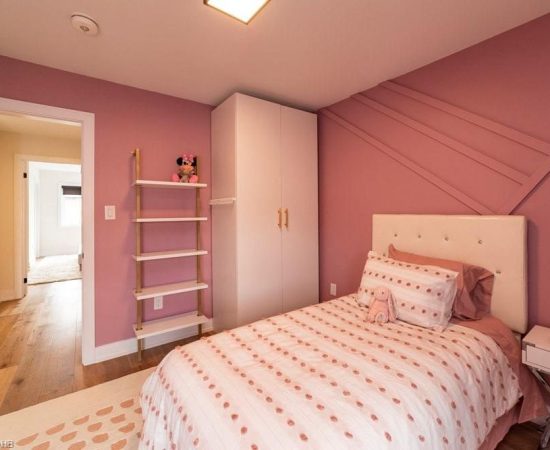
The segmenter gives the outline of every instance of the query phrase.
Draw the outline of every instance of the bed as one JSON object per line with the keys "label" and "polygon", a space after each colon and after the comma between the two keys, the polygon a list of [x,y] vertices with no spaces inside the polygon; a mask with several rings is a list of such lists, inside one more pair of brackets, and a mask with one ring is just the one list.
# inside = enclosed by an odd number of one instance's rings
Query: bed
{"label": "bed", "polygon": [[353,294],[223,332],[176,349],[167,356],[143,385],[141,403],[144,419],[140,448],[207,449],[286,449],[302,448],[323,449],[494,449],[513,423],[530,419],[544,412],[544,403],[535,381],[521,364],[519,345],[511,331],[525,333],[527,322],[526,280],[526,223],[524,217],[466,216],[374,215],[373,220],[373,248],[383,255],[391,242],[411,251],[466,261],[484,266],[495,273],[491,315],[474,323],[455,321],[441,332],[399,321],[382,325],[366,323],[364,310]]}

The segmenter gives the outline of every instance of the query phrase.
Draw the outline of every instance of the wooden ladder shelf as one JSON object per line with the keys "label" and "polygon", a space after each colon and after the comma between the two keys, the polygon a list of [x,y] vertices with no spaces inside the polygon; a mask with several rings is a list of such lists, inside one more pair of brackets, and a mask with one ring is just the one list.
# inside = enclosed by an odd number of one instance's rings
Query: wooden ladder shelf
{"label": "wooden ladder shelf", "polygon": [[[178,330],[198,326],[198,337],[202,336],[202,326],[209,320],[203,313],[202,291],[208,288],[207,284],[202,282],[201,257],[209,253],[201,248],[201,223],[207,220],[207,217],[201,217],[200,188],[205,188],[208,184],[200,183],[185,183],[147,180],[141,179],[141,156],[140,149],[135,149],[132,153],[134,157],[135,173],[135,179],[133,185],[135,190],[136,204],[135,218],[136,248],[133,258],[136,265],[136,286],[133,293],[136,300],[137,315],[134,330],[137,340],[138,358],[141,362],[145,338],[163,334]],[[142,188],[195,189],[195,217],[142,217]],[[196,227],[196,245],[194,249],[188,249],[147,252],[142,252],[142,223],[172,223],[174,222],[194,222]],[[143,262],[188,257],[194,257],[196,261],[196,280],[146,287],[143,286]],[[145,321],[143,312],[144,308],[144,301],[159,296],[173,295],[188,292],[196,292],[196,311],[160,319]]]}

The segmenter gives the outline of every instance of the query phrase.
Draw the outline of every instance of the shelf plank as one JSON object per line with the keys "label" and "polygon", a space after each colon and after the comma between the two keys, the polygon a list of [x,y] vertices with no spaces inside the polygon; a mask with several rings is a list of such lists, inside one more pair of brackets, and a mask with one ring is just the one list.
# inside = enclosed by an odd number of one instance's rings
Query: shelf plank
{"label": "shelf plank", "polygon": [[224,205],[231,205],[235,203],[237,198],[233,197],[228,197],[226,198],[220,198],[212,199],[208,202],[211,206]]}
{"label": "shelf plank", "polygon": [[158,188],[186,189],[205,188],[208,186],[204,183],[186,183],[167,181],[147,180],[139,179],[134,182],[134,186]]}
{"label": "shelf plank", "polygon": [[187,328],[208,322],[209,319],[203,315],[188,314],[185,314],[163,318],[145,322],[143,322],[141,330],[137,330],[135,323],[133,326],[136,337],[140,339],[162,334],[181,329]]}
{"label": "shelf plank", "polygon": [[143,288],[138,294],[135,290],[134,295],[137,300],[143,300],[160,296],[172,295],[180,293],[197,291],[208,288],[207,284],[193,280],[194,281],[188,281],[148,287]]}
{"label": "shelf plank", "polygon": [[146,223],[152,223],[173,222],[190,222],[203,221],[207,221],[207,217],[176,217],[166,218],[168,217],[163,218],[157,217],[159,218],[143,218],[135,219],[137,218],[132,219],[133,222]]}
{"label": "shelf plank", "polygon": [[133,255],[131,256],[137,261],[147,261],[168,259],[175,258],[184,257],[201,256],[209,254],[206,250],[188,249],[182,250],[175,250],[167,251],[151,252],[143,253],[139,256]]}

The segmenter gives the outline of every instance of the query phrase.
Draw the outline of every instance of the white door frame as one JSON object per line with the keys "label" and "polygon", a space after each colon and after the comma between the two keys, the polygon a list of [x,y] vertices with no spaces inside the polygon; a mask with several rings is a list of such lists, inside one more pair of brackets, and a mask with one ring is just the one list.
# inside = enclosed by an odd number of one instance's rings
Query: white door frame
{"label": "white door frame", "polygon": [[[0,112],[35,116],[51,119],[81,123],[81,153],[83,204],[82,237],[82,248],[84,256],[82,270],[82,336],[81,340],[83,365],[93,364],[96,360],[95,331],[95,296],[94,231],[94,153],[95,115],[91,113],[16,100],[0,97]],[[16,277],[15,289],[21,289],[20,284],[25,268],[26,257],[24,252],[26,247],[24,230],[25,224],[25,216],[24,205],[15,205],[15,230],[16,234],[15,247],[16,263],[15,267]],[[16,179],[15,184],[18,191],[22,189]]]}

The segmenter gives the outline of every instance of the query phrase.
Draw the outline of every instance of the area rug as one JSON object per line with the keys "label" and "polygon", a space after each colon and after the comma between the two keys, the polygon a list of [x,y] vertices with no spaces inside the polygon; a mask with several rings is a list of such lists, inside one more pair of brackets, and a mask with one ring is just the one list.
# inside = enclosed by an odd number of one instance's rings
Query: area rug
{"label": "area rug", "polygon": [[55,256],[49,256],[36,259],[35,263],[31,267],[27,276],[27,284],[30,285],[77,279],[81,278],[81,273],[78,261],[78,255],[57,255]]}
{"label": "area rug", "polygon": [[139,392],[146,378],[155,368],[151,368],[105,383],[17,411],[0,417],[0,440],[5,443],[13,442],[15,447],[35,450],[80,449],[137,449],[142,426],[141,409],[139,403]]}

